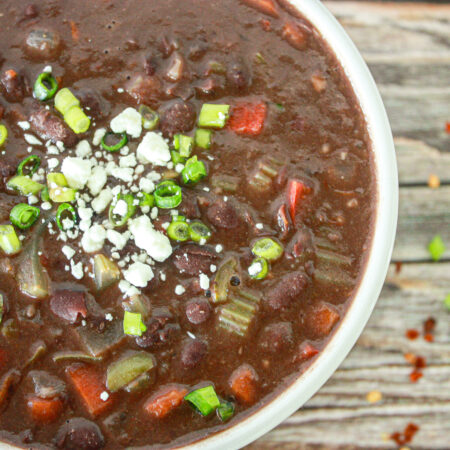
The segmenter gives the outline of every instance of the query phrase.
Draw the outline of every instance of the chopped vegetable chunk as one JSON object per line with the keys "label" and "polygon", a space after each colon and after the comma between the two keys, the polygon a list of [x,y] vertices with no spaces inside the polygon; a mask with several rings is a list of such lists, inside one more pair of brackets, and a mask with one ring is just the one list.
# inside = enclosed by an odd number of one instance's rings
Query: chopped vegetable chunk
{"label": "chopped vegetable chunk", "polygon": [[145,403],[144,408],[147,413],[154,418],[159,419],[163,419],[171,412],[182,404],[188,391],[185,387],[176,385],[171,385],[163,388],[155,394]]}
{"label": "chopped vegetable chunk", "polygon": [[259,135],[262,131],[266,117],[267,111],[267,105],[262,102],[260,103],[252,104],[248,103],[235,106],[232,111],[228,125],[229,128],[238,134],[252,136]]}
{"label": "chopped vegetable chunk", "polygon": [[53,422],[57,420],[60,416],[63,410],[63,401],[58,397],[50,398],[46,398],[32,397],[27,400],[27,407],[32,418],[36,422],[41,424],[45,424]]}
{"label": "chopped vegetable chunk", "polygon": [[258,376],[255,370],[249,364],[243,364],[234,371],[231,376],[229,382],[232,392],[238,401],[245,404],[252,404],[256,402],[258,394]]}

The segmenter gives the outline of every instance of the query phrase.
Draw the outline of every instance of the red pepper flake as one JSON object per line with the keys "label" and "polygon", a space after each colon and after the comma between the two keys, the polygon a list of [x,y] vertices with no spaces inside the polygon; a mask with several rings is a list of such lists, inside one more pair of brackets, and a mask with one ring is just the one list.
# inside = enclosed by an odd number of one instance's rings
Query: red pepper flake
{"label": "red pepper flake", "polygon": [[424,334],[431,333],[433,333],[434,329],[435,329],[436,321],[434,318],[430,317],[423,323],[423,326]]}
{"label": "red pepper flake", "polygon": [[434,338],[433,334],[429,333],[427,333],[424,335],[424,339],[428,342],[430,343],[434,342]]}
{"label": "red pepper flake", "polygon": [[449,135],[450,133],[450,123],[448,120],[446,123],[446,131]]}
{"label": "red pepper flake", "polygon": [[419,332],[417,330],[413,329],[408,329],[406,332],[406,337],[410,340],[414,340],[418,338],[419,334]]}
{"label": "red pepper flake", "polygon": [[416,383],[419,379],[423,377],[423,373],[422,372],[417,370],[413,370],[413,372],[411,372],[409,376],[412,383]]}
{"label": "red pepper flake", "polygon": [[395,272],[397,275],[400,274],[402,267],[403,263],[401,262],[396,262],[395,265]]}
{"label": "red pepper flake", "polygon": [[403,432],[404,433],[397,432],[393,433],[390,435],[390,439],[394,440],[398,446],[401,446],[411,442],[414,436],[419,430],[419,426],[413,423],[408,423]]}
{"label": "red pepper flake", "polygon": [[411,353],[406,353],[404,356],[405,360],[409,363],[414,366],[414,368],[410,375],[410,381],[414,383],[418,381],[423,375],[422,371],[420,370],[426,367],[426,360],[425,358],[421,356],[417,356]]}
{"label": "red pepper flake", "polygon": [[271,28],[271,23],[270,21],[265,19],[261,19],[260,22],[261,25],[264,31],[268,32],[271,31],[272,27]]}

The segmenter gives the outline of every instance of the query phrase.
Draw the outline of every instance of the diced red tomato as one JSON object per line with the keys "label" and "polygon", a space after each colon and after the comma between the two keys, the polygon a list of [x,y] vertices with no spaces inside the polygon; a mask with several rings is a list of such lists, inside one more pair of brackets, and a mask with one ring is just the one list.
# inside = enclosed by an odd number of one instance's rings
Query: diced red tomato
{"label": "diced red tomato", "polygon": [[101,398],[102,392],[106,391],[106,387],[103,381],[103,374],[98,371],[95,367],[84,365],[75,365],[67,368],[66,372],[73,384],[76,390],[84,402],[90,414],[97,416],[107,410],[112,404],[113,400],[111,396],[105,401]]}
{"label": "diced red tomato", "polygon": [[258,381],[258,377],[255,370],[249,364],[243,364],[236,369],[231,375],[229,383],[232,391],[237,400],[245,404],[251,404],[255,403],[257,399]]}
{"label": "diced red tomato", "polygon": [[300,345],[298,354],[296,355],[294,359],[298,362],[302,362],[306,361],[310,359],[319,353],[319,350],[309,343],[305,342]]}
{"label": "diced red tomato", "polygon": [[295,225],[295,219],[297,212],[297,208],[300,201],[306,194],[310,190],[305,184],[298,180],[290,180],[288,186],[288,200],[289,210],[293,224]]}
{"label": "diced red tomato", "polygon": [[27,402],[27,407],[30,414],[33,420],[41,424],[45,424],[53,422],[59,418],[63,410],[63,402],[61,398],[57,397],[46,399],[38,397],[30,397]]}
{"label": "diced red tomato", "polygon": [[258,103],[246,103],[235,106],[232,110],[231,116],[228,122],[228,127],[238,134],[245,135],[258,135],[261,133],[267,113],[267,105],[263,102]]}
{"label": "diced red tomato", "polygon": [[171,385],[165,387],[154,395],[145,403],[144,408],[146,412],[155,418],[160,419],[165,417],[173,410],[180,406],[188,392],[188,390],[184,387],[176,385]]}
{"label": "diced red tomato", "polygon": [[274,0],[242,0],[243,2],[249,6],[254,8],[265,14],[269,15],[276,18],[279,17],[279,16]]}

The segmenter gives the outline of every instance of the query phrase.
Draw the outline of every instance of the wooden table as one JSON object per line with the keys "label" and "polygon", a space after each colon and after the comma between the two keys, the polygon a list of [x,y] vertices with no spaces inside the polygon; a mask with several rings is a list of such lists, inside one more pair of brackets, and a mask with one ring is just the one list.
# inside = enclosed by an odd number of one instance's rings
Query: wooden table
{"label": "wooden table", "polygon": [[[369,65],[385,102],[395,138],[400,178],[400,206],[398,232],[391,267],[380,299],[368,325],[355,347],[340,368],[319,392],[300,410],[275,429],[247,448],[252,449],[372,449],[398,447],[389,437],[390,432],[403,431],[409,421],[421,427],[407,447],[415,449],[450,449],[450,314],[442,302],[450,290],[450,136],[446,131],[446,121],[450,121],[450,4],[362,2],[324,2],[347,30]],[[406,329],[422,330],[422,323],[430,316],[436,318],[435,343],[428,343],[421,336],[415,340],[406,339]],[[410,382],[411,365],[405,360],[404,353],[412,353],[426,357],[427,365],[420,380],[414,384]],[[427,249],[428,242],[439,232],[448,246],[444,258],[438,263],[431,262]],[[433,173],[440,177],[441,187],[437,189],[428,188],[428,177]],[[367,401],[366,394],[375,390],[381,392],[383,398],[374,404]]]}

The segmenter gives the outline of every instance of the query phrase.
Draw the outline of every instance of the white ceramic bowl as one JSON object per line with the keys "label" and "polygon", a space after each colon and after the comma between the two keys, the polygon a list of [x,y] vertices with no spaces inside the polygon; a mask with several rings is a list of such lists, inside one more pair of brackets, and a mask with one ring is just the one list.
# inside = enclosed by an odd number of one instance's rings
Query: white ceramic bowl
{"label": "white ceramic bowl", "polygon": [[241,422],[227,430],[215,434],[208,438],[185,447],[191,450],[233,450],[244,446],[255,440],[275,427],[298,409],[319,390],[322,385],[328,380],[350,351],[363,330],[376,303],[385,279],[392,252],[396,229],[398,209],[398,181],[395,151],[389,122],[379,93],[369,70],[354,44],[339,23],[319,0],[288,0],[319,32],[335,54],[343,67],[352,85],[366,119],[375,158],[377,185],[377,206],[373,239],[365,272],[352,304],[332,339],[314,363],[293,383],[285,390],[262,408]]}

